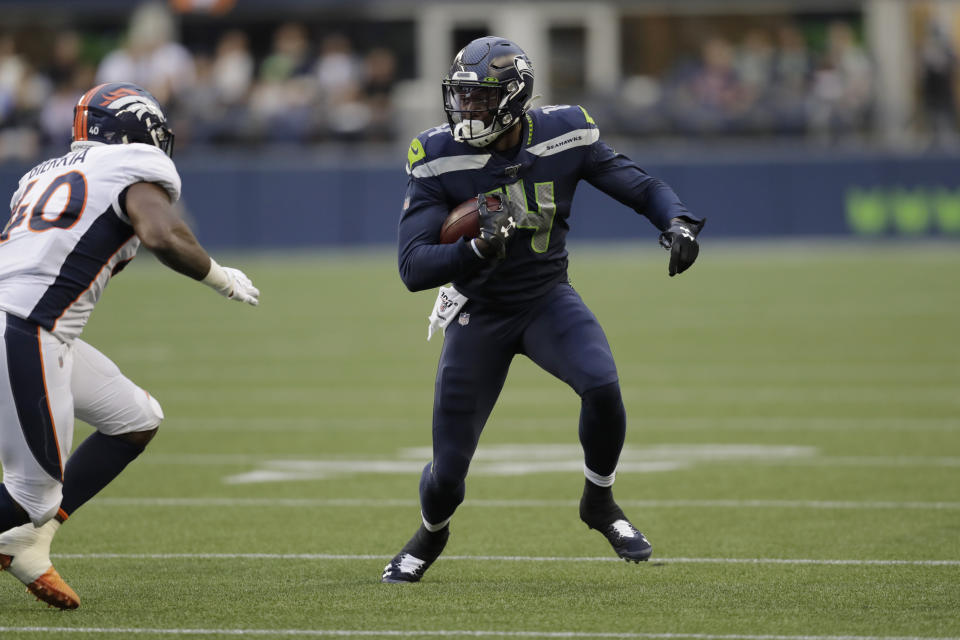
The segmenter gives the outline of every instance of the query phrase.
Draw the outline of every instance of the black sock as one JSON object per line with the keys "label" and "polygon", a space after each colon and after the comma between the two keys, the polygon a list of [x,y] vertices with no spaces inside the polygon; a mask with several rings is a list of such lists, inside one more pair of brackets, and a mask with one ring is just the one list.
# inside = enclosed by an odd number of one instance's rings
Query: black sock
{"label": "black sock", "polygon": [[623,512],[613,499],[611,487],[601,487],[585,479],[584,491],[580,503],[580,518],[590,527],[596,529],[602,529],[618,519],[626,519]]}
{"label": "black sock", "polygon": [[450,530],[448,524],[438,531],[434,532],[429,531],[422,523],[417,532],[408,542],[400,552],[407,553],[415,557],[432,563],[442,552],[449,538]]}
{"label": "black sock", "polygon": [[618,460],[624,444],[626,429],[626,416],[618,383],[614,382],[605,386],[589,390],[582,394],[579,430],[579,438],[584,451],[586,467],[593,472],[602,476],[611,475],[616,469]]}
{"label": "black sock", "polygon": [[71,514],[110,483],[123,469],[143,451],[145,447],[127,442],[118,437],[105,435],[96,431],[80,444],[68,459],[64,473],[63,499],[60,507],[67,515]]}
{"label": "black sock", "polygon": [[4,531],[29,522],[29,517],[26,513],[12,498],[9,494],[4,485],[0,482],[0,533]]}

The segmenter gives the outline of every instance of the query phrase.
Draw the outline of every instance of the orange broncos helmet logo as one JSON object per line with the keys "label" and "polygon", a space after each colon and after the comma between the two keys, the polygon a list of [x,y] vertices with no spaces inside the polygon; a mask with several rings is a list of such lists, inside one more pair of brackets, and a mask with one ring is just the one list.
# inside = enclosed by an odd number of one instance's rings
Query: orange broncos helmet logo
{"label": "orange broncos helmet logo", "polygon": [[123,96],[138,95],[138,92],[132,89],[123,87],[102,95],[104,99],[98,106],[106,106]]}

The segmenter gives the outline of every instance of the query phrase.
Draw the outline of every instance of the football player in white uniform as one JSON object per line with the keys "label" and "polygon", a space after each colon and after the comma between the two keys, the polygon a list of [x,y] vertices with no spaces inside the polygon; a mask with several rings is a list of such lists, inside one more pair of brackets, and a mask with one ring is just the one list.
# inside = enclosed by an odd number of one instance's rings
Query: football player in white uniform
{"label": "football player in white uniform", "polygon": [[[0,234],[0,463],[3,469],[0,498],[0,568],[18,577],[37,598],[63,610],[78,607],[80,600],[50,563],[49,552],[53,536],[62,521],[114,479],[148,445],[163,417],[159,402],[123,375],[111,360],[78,337],[110,278],[126,266],[142,243],[166,266],[204,283],[226,297],[257,306],[260,292],[240,270],[220,266],[210,257],[172,206],[180,197],[181,181],[171,157],[174,137],[156,100],[141,87],[127,83],[108,83],[86,92],[75,106],[71,152],[39,164],[22,177],[11,201],[11,217]],[[75,416],[97,429],[70,454]]]}

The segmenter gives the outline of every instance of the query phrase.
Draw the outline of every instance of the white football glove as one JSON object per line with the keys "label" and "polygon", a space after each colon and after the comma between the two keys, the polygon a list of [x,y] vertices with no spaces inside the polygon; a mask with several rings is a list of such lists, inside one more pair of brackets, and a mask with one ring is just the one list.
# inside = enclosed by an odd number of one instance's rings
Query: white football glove
{"label": "white football glove", "polygon": [[210,270],[202,281],[222,295],[230,299],[244,302],[253,306],[258,306],[260,292],[246,275],[238,269],[227,267],[222,267],[211,258]]}

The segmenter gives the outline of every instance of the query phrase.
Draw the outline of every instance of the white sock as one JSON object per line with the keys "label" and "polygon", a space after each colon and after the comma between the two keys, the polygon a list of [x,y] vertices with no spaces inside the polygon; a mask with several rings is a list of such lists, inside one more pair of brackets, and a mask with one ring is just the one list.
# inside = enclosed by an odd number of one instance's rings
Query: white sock
{"label": "white sock", "polygon": [[427,521],[421,511],[421,516],[423,524],[426,529],[432,533],[435,533],[441,530],[449,524],[451,518],[448,518],[438,524],[433,524]]}
{"label": "white sock", "polygon": [[601,487],[611,487],[615,481],[616,471],[614,471],[610,476],[602,476],[594,472],[584,465],[584,476],[592,483]]}

